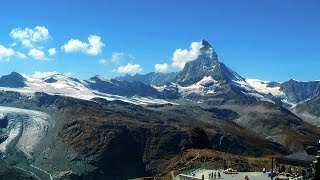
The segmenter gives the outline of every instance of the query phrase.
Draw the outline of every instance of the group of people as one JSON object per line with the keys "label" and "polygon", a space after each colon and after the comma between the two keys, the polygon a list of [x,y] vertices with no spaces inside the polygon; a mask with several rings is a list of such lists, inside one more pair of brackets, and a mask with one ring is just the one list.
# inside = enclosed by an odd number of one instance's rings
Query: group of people
{"label": "group of people", "polygon": [[[217,176],[219,180],[221,177],[221,176],[220,172],[216,173],[218,172],[213,172],[208,174],[209,179],[217,179]],[[202,175],[202,180],[204,180],[204,175]]]}

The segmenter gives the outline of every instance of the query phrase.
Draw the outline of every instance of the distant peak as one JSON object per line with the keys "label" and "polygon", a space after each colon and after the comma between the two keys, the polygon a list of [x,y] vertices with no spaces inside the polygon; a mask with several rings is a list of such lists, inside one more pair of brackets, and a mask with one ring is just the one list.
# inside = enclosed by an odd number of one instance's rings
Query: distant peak
{"label": "distant peak", "polygon": [[8,75],[6,76],[8,76],[20,78],[25,79],[23,78],[25,77],[20,74],[16,72],[12,72]]}
{"label": "distant peak", "polygon": [[290,82],[299,82],[299,81],[291,78],[289,81]]}
{"label": "distant peak", "polygon": [[209,42],[204,39],[202,39],[201,42],[202,46],[205,47],[212,48],[212,47],[209,43]]}
{"label": "distant peak", "polygon": [[104,81],[109,81],[110,79],[106,77],[100,75],[97,75],[93,77],[99,79],[101,80]]}
{"label": "distant peak", "polygon": [[14,71],[9,74],[15,75],[20,74]]}
{"label": "distant peak", "polygon": [[210,60],[218,61],[217,55],[214,49],[209,43],[209,42],[204,39],[203,39],[200,41],[201,45],[200,52],[204,55],[210,58],[207,60],[212,61]]}

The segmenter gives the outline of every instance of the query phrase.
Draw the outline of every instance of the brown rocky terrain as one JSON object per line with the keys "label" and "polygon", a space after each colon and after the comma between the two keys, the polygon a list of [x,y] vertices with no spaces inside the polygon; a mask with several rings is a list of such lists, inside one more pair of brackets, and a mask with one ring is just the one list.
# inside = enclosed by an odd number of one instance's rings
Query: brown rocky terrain
{"label": "brown rocky terrain", "polygon": [[[228,164],[240,170],[252,170],[259,169],[268,161],[268,157],[290,153],[292,150],[299,149],[301,143],[306,139],[312,140],[320,136],[319,129],[303,121],[285,109],[269,103],[227,104],[204,106],[188,103],[177,105],[141,106],[118,101],[107,101],[103,99],[95,99],[88,101],[67,97],[37,93],[34,97],[30,98],[17,93],[9,92],[3,92],[0,97],[1,105],[40,110],[42,110],[51,115],[56,122],[54,128],[40,144],[34,154],[35,159],[32,163],[61,179],[125,179],[137,177],[155,176],[160,177],[170,177],[171,171],[184,170],[204,166],[219,167]],[[12,166],[16,165],[17,161],[11,162]],[[37,173],[34,168],[29,170]]]}

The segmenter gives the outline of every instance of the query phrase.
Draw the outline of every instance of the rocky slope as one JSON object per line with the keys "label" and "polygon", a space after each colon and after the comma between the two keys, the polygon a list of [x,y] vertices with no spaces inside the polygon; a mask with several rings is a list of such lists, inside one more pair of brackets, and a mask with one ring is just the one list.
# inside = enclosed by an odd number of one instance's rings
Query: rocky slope
{"label": "rocky slope", "polygon": [[307,101],[296,106],[292,111],[296,113],[297,115],[305,120],[310,123],[316,126],[320,127],[320,95],[317,95],[317,96]]}
{"label": "rocky slope", "polygon": [[[34,166],[39,168],[55,177],[59,177],[67,171],[69,177],[84,177],[85,173],[87,177],[104,178],[117,178],[124,179],[132,177],[161,174],[170,163],[170,159],[178,155],[185,150],[195,148],[216,149],[222,151],[258,156],[272,154],[280,154],[288,152],[286,148],[276,143],[270,142],[262,136],[238,126],[230,120],[217,119],[223,111],[211,110],[205,110],[201,108],[173,106],[155,107],[144,107],[118,101],[112,102],[97,98],[93,101],[87,101],[61,96],[38,93],[31,99],[18,93],[8,92],[0,94],[2,105],[26,107],[38,110],[43,110],[54,117],[55,125],[38,144],[33,154],[33,158],[23,163],[18,159],[28,159],[27,156],[16,154],[5,160],[7,163],[48,178],[45,174],[38,173]],[[255,142],[259,138],[259,147]]]}
{"label": "rocky slope", "polygon": [[306,112],[310,114],[315,116],[320,117],[320,94],[315,97],[303,103],[298,105],[296,108],[298,112]]}
{"label": "rocky slope", "polygon": [[281,89],[286,95],[289,101],[295,103],[299,103],[307,100],[314,97],[320,93],[320,81],[301,82],[294,80],[290,80],[281,84]]}

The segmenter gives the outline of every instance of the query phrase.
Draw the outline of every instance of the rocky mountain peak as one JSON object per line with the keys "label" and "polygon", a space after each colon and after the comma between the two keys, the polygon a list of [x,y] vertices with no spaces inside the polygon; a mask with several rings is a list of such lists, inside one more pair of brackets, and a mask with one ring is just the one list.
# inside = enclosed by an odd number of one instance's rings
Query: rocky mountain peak
{"label": "rocky mountain peak", "polygon": [[218,61],[218,57],[217,54],[210,44],[205,40],[201,40],[200,42],[202,46],[200,49],[200,53],[198,57],[193,61],[187,62],[183,70],[176,76],[175,82],[176,82],[181,85],[186,86],[193,84],[198,82],[205,77],[207,77],[211,76],[214,80],[224,82],[226,82],[238,80],[244,81],[243,78],[222,63]]}
{"label": "rocky mountain peak", "polygon": [[20,74],[16,72],[12,72],[11,74],[2,76],[0,79],[0,86],[3,87],[20,88],[25,86],[26,84],[25,85],[26,78],[25,78]]}
{"label": "rocky mountain peak", "polygon": [[209,42],[204,39],[203,39],[200,41],[203,47],[212,48],[212,47],[209,43]]}
{"label": "rocky mountain peak", "polygon": [[210,62],[212,63],[214,61],[218,61],[218,58],[216,53],[212,46],[209,43],[209,42],[203,39],[200,41],[201,45],[200,52],[201,52],[198,59],[199,59],[204,62],[207,62],[207,64],[210,64]]}

